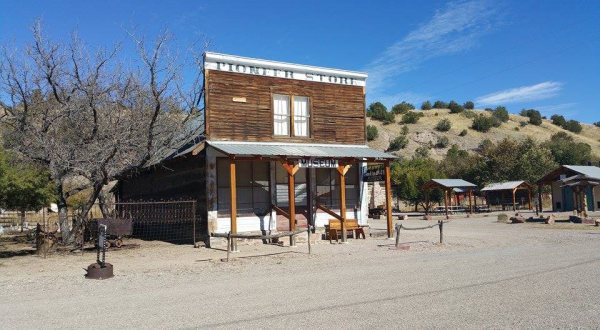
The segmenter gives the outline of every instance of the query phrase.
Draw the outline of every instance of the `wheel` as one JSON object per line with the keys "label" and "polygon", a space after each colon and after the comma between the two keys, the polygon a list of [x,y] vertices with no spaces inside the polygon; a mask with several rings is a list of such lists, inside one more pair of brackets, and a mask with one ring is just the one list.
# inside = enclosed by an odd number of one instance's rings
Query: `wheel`
{"label": "wheel", "polygon": [[121,248],[123,244],[123,243],[122,239],[117,239],[113,241],[113,245],[118,248]]}

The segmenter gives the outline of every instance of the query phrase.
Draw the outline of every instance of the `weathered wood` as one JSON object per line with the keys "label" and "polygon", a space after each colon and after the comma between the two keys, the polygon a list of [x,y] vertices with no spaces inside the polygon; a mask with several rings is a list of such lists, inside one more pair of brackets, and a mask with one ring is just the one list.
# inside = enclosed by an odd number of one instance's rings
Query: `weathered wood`
{"label": "weathered wood", "polygon": [[393,238],[392,208],[391,175],[390,162],[386,161],[384,164],[385,170],[385,176],[386,198],[386,207],[387,215],[386,213],[387,221],[387,234],[388,238]]}
{"label": "weathered wood", "polygon": [[340,183],[340,212],[341,218],[340,223],[341,221],[342,242],[346,242],[347,238],[346,221],[346,192],[345,175],[349,167],[349,165],[345,166],[338,166],[339,179]]}
{"label": "weathered wood", "polygon": [[516,211],[516,193],[517,189],[515,188],[514,190],[513,188],[512,195],[513,211]]}
{"label": "weathered wood", "polygon": [[445,214],[447,219],[449,218],[448,207],[448,201],[449,197],[448,190],[445,189],[444,192],[444,198]]}
{"label": "weathered wood", "polygon": [[321,204],[317,204],[316,207],[321,210],[327,213],[337,219],[340,220],[342,219],[342,217],[333,211]]}
{"label": "weathered wood", "polygon": [[[227,72],[208,70],[210,74],[206,76],[206,98],[211,100],[206,106],[206,126],[210,128],[207,132],[208,139],[224,139],[254,141],[324,142],[331,143],[365,144],[365,117],[363,88],[359,86],[338,85],[271,77],[256,76]],[[272,94],[281,94],[293,96],[309,96],[310,114],[310,137],[281,137],[273,135]],[[233,97],[246,97],[247,103],[233,103]]]}
{"label": "weathered wood", "polygon": [[[230,229],[231,233],[235,235],[237,232],[237,207],[236,174],[236,163],[234,159],[230,159],[230,220]],[[233,251],[237,250],[236,241],[235,239],[231,241]]]}
{"label": "weathered wood", "polygon": [[[539,213],[541,213],[543,212],[542,197],[542,192],[543,188],[542,184],[539,184],[538,187],[538,207]],[[554,202],[553,200],[552,202]]]}
{"label": "weathered wood", "polygon": [[280,214],[289,219],[290,217],[289,213],[279,207],[275,205],[271,205],[271,207],[278,213],[276,214]]}
{"label": "weathered wood", "polygon": [[440,237],[440,244],[443,244],[443,227],[444,221],[439,221],[439,225]]}
{"label": "weathered wood", "polygon": [[472,200],[473,194],[472,189],[469,189],[468,193],[469,203],[469,213],[472,214],[473,214],[473,209]]}
{"label": "weathered wood", "polygon": [[[288,189],[289,211],[289,231],[295,231],[296,220],[295,197],[295,180],[294,176],[298,168],[292,164],[285,164],[284,167],[288,173]],[[295,246],[295,240],[294,236],[290,236],[290,246]]]}
{"label": "weathered wood", "polygon": [[531,210],[532,210],[532,189],[530,188],[526,189],[528,190],[528,209]]}

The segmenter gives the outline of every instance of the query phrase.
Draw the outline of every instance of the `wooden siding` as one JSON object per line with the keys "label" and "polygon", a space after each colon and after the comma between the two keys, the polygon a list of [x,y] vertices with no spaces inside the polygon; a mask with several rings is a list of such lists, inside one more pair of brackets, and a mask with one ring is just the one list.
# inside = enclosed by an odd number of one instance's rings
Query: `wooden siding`
{"label": "wooden siding", "polygon": [[[257,141],[264,142],[273,141],[321,143],[365,144],[365,100],[363,87],[331,84],[269,77],[265,77],[209,70],[206,75],[207,82],[206,103],[206,125],[208,139],[219,140]],[[310,97],[310,127],[311,136],[307,138],[273,136],[272,94],[284,94]],[[246,103],[234,102],[233,98],[246,98]]]}

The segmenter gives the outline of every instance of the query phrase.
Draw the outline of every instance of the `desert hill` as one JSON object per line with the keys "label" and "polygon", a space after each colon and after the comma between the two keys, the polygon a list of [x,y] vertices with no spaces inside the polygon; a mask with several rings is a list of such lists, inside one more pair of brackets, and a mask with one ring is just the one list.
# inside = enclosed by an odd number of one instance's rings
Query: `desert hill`
{"label": "desert hill", "polygon": [[[435,145],[439,137],[446,136],[449,141],[448,147],[441,148],[430,147],[430,157],[437,159],[443,158],[451,145],[455,144],[462,149],[473,151],[478,147],[483,140],[488,139],[495,142],[508,138],[519,140],[530,137],[540,142],[550,139],[551,135],[560,132],[565,132],[574,137],[574,141],[588,143],[592,148],[592,154],[600,158],[600,128],[592,125],[582,123],[583,129],[578,135],[553,124],[550,120],[543,120],[541,127],[529,124],[522,126],[521,122],[528,122],[529,118],[514,114],[510,114],[510,119],[499,127],[493,128],[485,133],[479,132],[470,128],[473,120],[467,117],[466,113],[451,114],[448,109],[433,109],[424,111],[414,110],[423,113],[423,117],[415,124],[406,124],[409,130],[407,136],[409,143],[405,148],[392,153],[406,157],[411,157],[419,146]],[[368,143],[373,148],[384,150],[388,148],[390,141],[401,134],[401,129],[405,124],[400,123],[402,115],[396,115],[396,123],[384,125],[379,121],[367,117],[367,125],[375,125],[378,130],[378,137]],[[444,118],[448,119],[453,124],[448,132],[440,132],[434,129],[437,123]],[[468,130],[466,136],[458,136],[464,129]],[[476,114],[487,113],[483,110],[473,110]]]}

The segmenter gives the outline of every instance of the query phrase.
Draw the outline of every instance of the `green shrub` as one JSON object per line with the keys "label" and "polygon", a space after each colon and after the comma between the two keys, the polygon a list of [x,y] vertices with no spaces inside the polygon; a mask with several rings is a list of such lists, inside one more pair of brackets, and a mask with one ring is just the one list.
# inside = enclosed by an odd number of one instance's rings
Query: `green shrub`
{"label": "green shrub", "polygon": [[472,110],[466,110],[462,113],[466,118],[471,119],[477,116],[477,112],[476,112]]}
{"label": "green shrub", "polygon": [[479,115],[473,119],[472,128],[477,131],[482,132],[484,133],[489,131],[493,126],[494,128],[495,121],[493,117],[486,116],[482,114]]}
{"label": "green shrub", "polygon": [[494,109],[487,107],[489,108],[485,108],[484,110],[489,112],[493,112],[494,110]]}
{"label": "green shrub", "polygon": [[407,124],[413,124],[417,123],[420,118],[424,116],[423,113],[419,112],[410,111],[403,115],[402,119],[402,123]]}
{"label": "green shrub", "polygon": [[430,154],[430,150],[428,146],[419,146],[415,151],[415,155],[413,155],[417,158],[428,158]]}
{"label": "green shrub", "polygon": [[523,109],[520,113],[521,116],[524,116],[529,118],[529,123],[533,125],[540,126],[542,123],[542,117],[540,112],[534,109]]}
{"label": "green shrub", "polygon": [[412,110],[416,108],[411,104],[407,102],[403,101],[402,102],[393,106],[391,112],[395,114],[402,114],[406,113],[410,110]]}
{"label": "green shrub", "polygon": [[567,122],[564,116],[555,114],[551,116],[552,123],[557,126],[562,127],[564,128]]}
{"label": "green shrub", "polygon": [[434,105],[433,103],[433,108],[438,109],[444,109],[448,108],[448,104],[445,103],[445,102],[438,100],[439,101],[435,101]]}
{"label": "green shrub", "polygon": [[443,119],[439,121],[435,127],[436,130],[442,132],[446,132],[450,130],[452,125],[449,119]]}
{"label": "green shrub", "polygon": [[472,101],[468,101],[463,104],[463,106],[464,108],[470,110],[474,109],[474,103]]}
{"label": "green shrub", "polygon": [[368,141],[372,141],[376,139],[378,136],[378,130],[376,126],[371,125],[367,125],[366,130],[367,135],[367,139]]}
{"label": "green shrub", "polygon": [[421,106],[421,110],[430,110],[432,109],[432,105],[431,105],[430,101],[426,101],[424,102],[423,102]]}
{"label": "green shrub", "polygon": [[464,111],[464,109],[461,105],[454,101],[450,101],[449,105],[448,103],[448,108],[450,109],[450,113],[460,113]]}
{"label": "green shrub", "polygon": [[600,128],[600,121],[596,122],[594,124],[595,126]]}
{"label": "green shrub", "polygon": [[407,135],[409,132],[409,127],[407,125],[403,125],[401,129],[401,134],[403,135]]}
{"label": "green shrub", "polygon": [[459,136],[463,137],[467,135],[468,134],[468,130],[467,129],[463,129],[459,134]]}
{"label": "green shrub", "polygon": [[574,120],[571,120],[567,121],[564,127],[564,129],[577,134],[581,132],[582,130],[582,126],[578,121]]}
{"label": "green shrub", "polygon": [[520,124],[521,127],[524,127],[528,125],[528,122],[524,121],[521,121]]}
{"label": "green shrub", "polygon": [[493,116],[502,122],[507,122],[509,119],[509,114],[506,108],[502,106],[498,106],[494,111],[493,109]]}
{"label": "green shrub", "polygon": [[514,127],[515,132],[516,131],[520,131],[520,129],[517,125],[517,127]]}
{"label": "green shrub", "polygon": [[408,144],[408,140],[406,136],[404,135],[400,135],[390,142],[389,146],[387,150],[388,152],[400,150],[400,149],[404,149]]}
{"label": "green shrub", "polygon": [[440,136],[439,138],[438,136],[435,146],[436,148],[441,149],[446,147],[449,145],[449,141],[448,137],[444,136]]}
{"label": "green shrub", "polygon": [[375,102],[370,104],[367,110],[367,116],[371,117],[372,119],[382,121],[384,125],[385,124],[389,124],[394,122],[394,114],[387,111],[387,109],[383,104],[379,102]]}

